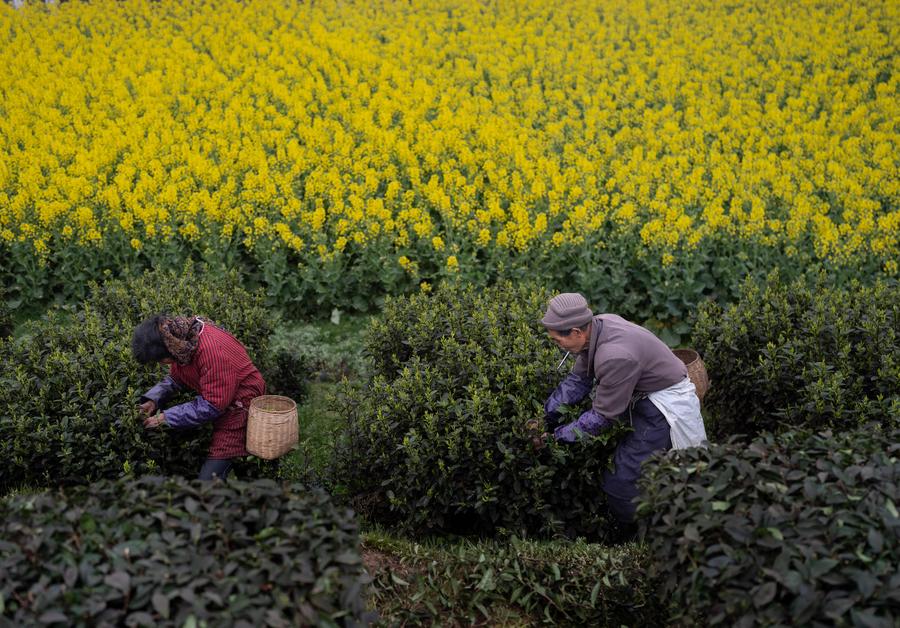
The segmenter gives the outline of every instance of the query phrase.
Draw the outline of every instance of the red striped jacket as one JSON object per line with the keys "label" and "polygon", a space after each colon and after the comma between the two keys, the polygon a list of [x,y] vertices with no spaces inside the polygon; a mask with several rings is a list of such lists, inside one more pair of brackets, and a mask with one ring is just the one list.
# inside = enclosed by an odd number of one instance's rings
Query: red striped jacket
{"label": "red striped jacket", "polygon": [[213,433],[208,455],[212,459],[225,459],[247,455],[246,436],[248,408],[252,399],[265,393],[264,379],[249,357],[243,345],[229,333],[207,322],[201,332],[196,351],[191,362],[186,365],[172,364],[169,373],[178,384],[194,390],[222,413],[213,421]]}

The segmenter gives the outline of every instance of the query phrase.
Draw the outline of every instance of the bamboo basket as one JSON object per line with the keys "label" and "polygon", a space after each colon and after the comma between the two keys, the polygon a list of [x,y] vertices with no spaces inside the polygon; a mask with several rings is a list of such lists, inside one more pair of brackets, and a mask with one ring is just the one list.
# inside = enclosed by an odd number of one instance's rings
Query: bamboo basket
{"label": "bamboo basket", "polygon": [[295,402],[287,397],[275,395],[263,395],[252,400],[248,412],[247,437],[246,447],[249,453],[263,459],[271,460],[280,457],[289,451],[297,444],[299,436],[297,407]]}
{"label": "bamboo basket", "polygon": [[686,365],[689,377],[692,382],[695,386],[697,395],[701,402],[708,391],[710,384],[707,372],[704,364],[698,353],[692,349],[684,348],[686,349],[676,349],[672,352]]}

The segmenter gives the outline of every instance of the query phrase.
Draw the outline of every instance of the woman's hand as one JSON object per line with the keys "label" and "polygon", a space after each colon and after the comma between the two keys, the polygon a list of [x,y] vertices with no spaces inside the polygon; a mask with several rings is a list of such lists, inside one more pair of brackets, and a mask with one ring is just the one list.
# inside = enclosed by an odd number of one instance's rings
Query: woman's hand
{"label": "woman's hand", "polygon": [[143,422],[144,427],[148,429],[153,429],[165,424],[165,417],[164,413],[158,413],[158,414],[145,418]]}
{"label": "woman's hand", "polygon": [[550,434],[544,431],[540,436],[536,435],[532,437],[532,443],[533,447],[536,451],[543,449],[546,445],[550,438]]}
{"label": "woman's hand", "polygon": [[157,407],[155,402],[153,400],[149,400],[139,405],[140,411],[147,417],[151,416],[155,411]]}

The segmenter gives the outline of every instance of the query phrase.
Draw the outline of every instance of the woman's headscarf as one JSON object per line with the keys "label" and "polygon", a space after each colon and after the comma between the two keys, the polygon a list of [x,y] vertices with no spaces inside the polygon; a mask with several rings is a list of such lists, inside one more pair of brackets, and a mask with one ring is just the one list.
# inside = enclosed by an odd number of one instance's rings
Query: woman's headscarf
{"label": "woman's headscarf", "polygon": [[200,334],[205,324],[211,322],[200,317],[180,317],[163,318],[159,323],[159,331],[167,350],[178,364],[185,365],[191,362],[198,346]]}

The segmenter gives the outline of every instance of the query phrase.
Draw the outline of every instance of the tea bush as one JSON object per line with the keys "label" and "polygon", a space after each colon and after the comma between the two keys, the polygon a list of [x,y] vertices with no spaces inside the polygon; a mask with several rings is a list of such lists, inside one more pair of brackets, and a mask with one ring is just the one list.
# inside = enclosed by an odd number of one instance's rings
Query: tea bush
{"label": "tea bush", "polygon": [[447,543],[403,541],[370,531],[363,536],[363,554],[366,565],[374,579],[374,602],[381,618],[392,625],[536,625],[540,624],[576,626],[664,625],[665,607],[656,596],[658,583],[646,576],[649,556],[644,547],[634,544],[613,548],[577,541],[536,542],[513,538],[508,542],[489,541]]}
{"label": "tea bush", "polygon": [[123,321],[132,328],[148,316],[158,312],[205,315],[235,335],[245,346],[251,358],[264,375],[269,393],[287,395],[300,404],[308,394],[307,385],[312,373],[312,367],[301,351],[279,348],[275,351],[270,345],[270,339],[280,320],[278,311],[265,307],[265,298],[261,292],[251,293],[241,288],[241,276],[233,270],[223,276],[216,273],[209,274],[205,267],[196,268],[190,261],[181,271],[158,270],[150,271],[134,279],[108,281],[102,284],[92,284],[91,292],[85,302],[107,321]]}
{"label": "tea bush", "polygon": [[[117,476],[125,472],[159,472],[195,475],[207,452],[210,428],[191,430],[145,430],[136,411],[137,398],[164,374],[165,369],[156,365],[141,366],[133,360],[129,346],[135,323],[157,311],[203,313],[233,332],[254,355],[264,353],[272,319],[261,304],[261,297],[240,289],[234,277],[209,280],[189,266],[183,273],[155,272],[133,281],[111,281],[95,287],[84,306],[72,314],[55,310],[42,320],[30,323],[23,338],[0,341],[0,359],[9,366],[0,371],[0,444],[0,492],[22,485],[39,486],[79,483]],[[274,474],[276,464],[253,459],[237,467],[236,473],[246,477]]]}
{"label": "tea bush", "polygon": [[846,433],[764,435],[747,446],[735,443],[661,454],[644,465],[643,496],[638,511],[653,560],[652,574],[662,577],[661,595],[671,596],[674,607],[684,609],[679,621],[687,625],[783,625],[892,627],[900,620],[900,430],[884,431],[870,427]]}
{"label": "tea bush", "polygon": [[561,357],[538,322],[548,295],[542,291],[505,284],[487,290],[446,286],[432,294],[387,300],[382,318],[371,323],[366,347],[374,362],[373,380],[346,389],[337,410],[346,420],[345,438],[337,447],[333,470],[335,481],[356,500],[357,507],[377,521],[412,531],[492,535],[497,532],[602,534],[605,503],[599,480],[614,448],[617,430],[572,446],[552,444],[536,453],[525,429],[526,420],[543,417],[542,403],[563,375],[554,371]]}
{"label": "tea bush", "polygon": [[311,492],[299,485],[281,486],[272,481],[212,483],[145,477],[134,480],[102,481],[87,487],[12,496],[0,502],[0,625],[141,626],[235,625],[242,626],[359,625],[372,617],[364,608],[367,584],[358,550],[358,531],[350,510],[336,508],[323,492]]}
{"label": "tea bush", "polygon": [[309,394],[309,382],[315,372],[311,363],[300,353],[288,349],[280,348],[269,352],[259,368],[264,372],[267,394],[283,395],[289,397],[299,404],[306,400]]}
{"label": "tea bush", "polygon": [[9,307],[6,301],[3,289],[0,286],[0,338],[9,336],[13,330],[13,318]]}
{"label": "tea bush", "polygon": [[848,429],[873,420],[895,425],[900,414],[900,291],[896,282],[863,286],[854,281],[842,288],[828,287],[825,276],[785,283],[774,272],[762,288],[748,281],[738,302],[725,307],[711,302],[701,309],[694,330],[694,341],[705,362],[713,383],[704,403],[715,417],[713,434],[722,437],[737,433],[749,434],[801,427]]}
{"label": "tea bush", "polygon": [[102,283],[91,283],[89,293],[83,303],[84,308],[96,313],[106,325],[126,335],[129,343],[133,328],[149,316],[162,312],[174,315],[203,315],[229,331],[245,346],[252,360],[258,364],[265,359],[269,345],[269,339],[279,319],[278,313],[265,307],[265,298],[261,291],[250,292],[242,288],[239,274],[235,271],[226,274],[207,272],[206,267],[189,262],[179,270],[160,269],[149,271],[135,278],[109,279]]}

